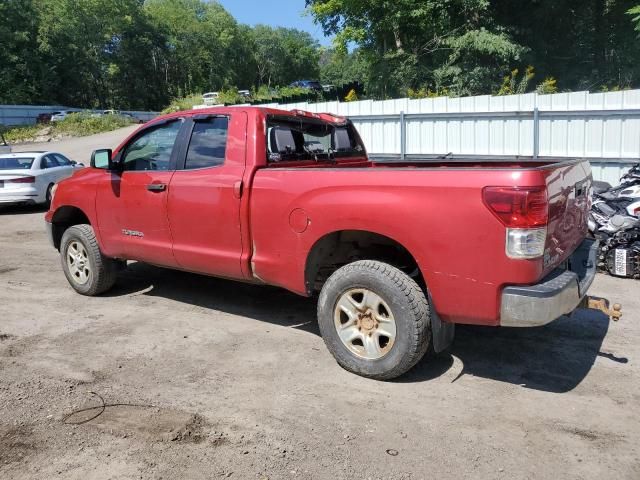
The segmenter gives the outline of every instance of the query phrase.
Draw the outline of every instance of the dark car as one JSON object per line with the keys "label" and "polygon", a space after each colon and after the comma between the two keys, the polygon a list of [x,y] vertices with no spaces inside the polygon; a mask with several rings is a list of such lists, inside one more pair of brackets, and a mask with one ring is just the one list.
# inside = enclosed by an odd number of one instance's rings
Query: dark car
{"label": "dark car", "polygon": [[291,87],[296,87],[314,90],[321,91],[324,89],[319,81],[309,80],[300,80],[290,84]]}
{"label": "dark car", "polygon": [[51,113],[41,113],[37,115],[36,123],[41,124],[46,124],[50,123],[52,115]]}

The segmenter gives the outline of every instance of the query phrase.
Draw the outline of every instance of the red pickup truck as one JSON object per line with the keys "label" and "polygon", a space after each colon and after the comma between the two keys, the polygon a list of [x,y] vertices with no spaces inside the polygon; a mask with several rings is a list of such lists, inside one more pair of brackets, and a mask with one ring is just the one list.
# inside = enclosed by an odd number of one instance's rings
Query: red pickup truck
{"label": "red pickup truck", "polygon": [[592,178],[588,161],[437,159],[429,162],[371,163],[357,131],[348,119],[330,115],[252,107],[231,107],[180,112],[160,117],[140,128],[114,150],[98,150],[92,153],[91,165],[58,185],[46,217],[50,240],[61,255],[62,268],[71,286],[82,295],[97,295],[113,287],[117,273],[130,260],[246,282],[275,285],[305,296],[318,295],[318,322],[325,343],[341,366],[360,375],[381,379],[393,378],[412,368],[428,350],[440,352],[452,341],[455,323],[501,326],[540,326],[576,309],[595,276],[595,244],[585,239]]}

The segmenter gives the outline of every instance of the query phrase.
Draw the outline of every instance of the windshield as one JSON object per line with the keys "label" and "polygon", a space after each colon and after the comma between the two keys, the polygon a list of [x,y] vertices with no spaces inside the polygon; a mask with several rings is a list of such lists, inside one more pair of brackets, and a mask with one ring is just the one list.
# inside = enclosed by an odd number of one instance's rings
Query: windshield
{"label": "windshield", "polygon": [[30,169],[34,159],[33,157],[10,157],[8,158],[0,158],[0,170],[10,170],[21,169],[26,170]]}
{"label": "windshield", "polygon": [[269,119],[267,133],[268,157],[270,162],[301,160],[331,160],[338,158],[362,156],[366,153],[361,140],[350,122],[344,125],[335,125],[317,120],[292,119]]}

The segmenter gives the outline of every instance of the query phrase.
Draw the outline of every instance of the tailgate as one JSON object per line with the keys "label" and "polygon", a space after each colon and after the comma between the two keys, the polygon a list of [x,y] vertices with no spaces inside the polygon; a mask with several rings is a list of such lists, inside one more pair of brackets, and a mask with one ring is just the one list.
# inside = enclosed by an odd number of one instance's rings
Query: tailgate
{"label": "tailgate", "polygon": [[548,272],[567,259],[580,244],[587,234],[587,221],[589,206],[589,201],[592,179],[589,161],[576,161],[553,164],[544,169],[549,201],[549,218],[544,257],[544,272]]}

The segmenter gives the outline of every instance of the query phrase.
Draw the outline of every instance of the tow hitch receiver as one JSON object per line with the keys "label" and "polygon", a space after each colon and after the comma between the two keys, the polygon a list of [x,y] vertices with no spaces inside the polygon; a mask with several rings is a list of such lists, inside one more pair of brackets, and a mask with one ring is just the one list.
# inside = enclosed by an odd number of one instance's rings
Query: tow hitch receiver
{"label": "tow hitch receiver", "polygon": [[612,308],[609,308],[609,302],[607,299],[589,296],[585,296],[583,300],[583,305],[580,306],[583,308],[587,308],[601,311],[606,315],[613,321],[617,321],[621,318],[622,314],[621,310],[622,308],[621,304],[617,303],[613,304]]}

